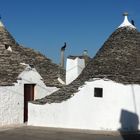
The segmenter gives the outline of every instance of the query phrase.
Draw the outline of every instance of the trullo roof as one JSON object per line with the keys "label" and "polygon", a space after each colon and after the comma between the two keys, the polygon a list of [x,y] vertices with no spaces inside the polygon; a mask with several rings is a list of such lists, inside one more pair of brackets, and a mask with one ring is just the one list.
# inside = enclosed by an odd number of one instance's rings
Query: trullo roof
{"label": "trullo roof", "polygon": [[59,91],[55,92],[49,96],[47,96],[44,98],[36,101],[35,103],[41,103],[39,104],[50,103],[54,103],[54,102],[58,103],[68,99],[73,96],[73,94],[77,92],[79,87],[83,85],[86,81],[90,81],[94,78],[103,78],[112,80],[119,83],[128,84],[140,84],[140,32],[129,22],[128,24],[128,20],[126,23],[127,18],[125,14],[124,24],[122,24],[112,33],[99,50],[95,56],[87,65],[83,71],[78,78],[69,85],[66,86],[59,90]]}
{"label": "trullo roof", "polygon": [[34,66],[39,73],[42,77],[44,81],[47,86],[53,86],[60,87],[63,85],[61,84],[60,84],[57,78],[58,78],[60,75],[62,79],[65,75],[65,70],[64,70],[57,65],[53,63],[52,62],[52,61],[40,53],[34,50],[29,48],[25,48],[19,45],[7,30],[4,26],[2,22],[0,22],[0,86],[4,86],[11,85],[17,81],[18,76],[25,68],[25,66],[21,65],[21,63],[25,63],[30,65],[34,65]]}

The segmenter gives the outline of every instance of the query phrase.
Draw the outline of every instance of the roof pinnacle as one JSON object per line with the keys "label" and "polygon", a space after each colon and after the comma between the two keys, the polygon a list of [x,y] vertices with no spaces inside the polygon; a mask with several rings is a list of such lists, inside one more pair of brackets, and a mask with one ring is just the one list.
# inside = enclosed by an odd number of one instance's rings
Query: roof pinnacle
{"label": "roof pinnacle", "polygon": [[125,12],[124,11],[123,16],[128,16],[128,14],[129,13]]}
{"label": "roof pinnacle", "polygon": [[0,27],[4,27],[4,26],[1,20],[2,18],[0,14]]}
{"label": "roof pinnacle", "polygon": [[128,13],[126,12],[123,13],[124,19],[123,23],[117,28],[126,27],[130,27],[135,29],[136,27],[129,22],[128,19]]}

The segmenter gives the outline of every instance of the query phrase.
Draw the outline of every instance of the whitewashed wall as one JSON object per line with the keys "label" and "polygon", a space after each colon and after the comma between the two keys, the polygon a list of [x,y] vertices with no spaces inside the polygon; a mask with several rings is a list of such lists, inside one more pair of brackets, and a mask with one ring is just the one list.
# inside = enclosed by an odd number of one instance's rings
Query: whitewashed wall
{"label": "whitewashed wall", "polygon": [[[53,127],[72,128],[84,129],[101,130],[117,130],[122,129],[127,131],[128,130],[135,130],[136,128],[140,128],[139,122],[140,118],[140,86],[138,85],[125,85],[116,83],[112,81],[106,80],[99,80],[95,79],[97,80],[91,82],[87,82],[83,87],[81,87],[79,92],[77,93],[70,99],[61,103],[55,103],[42,105],[38,105],[30,103],[29,104],[29,116],[28,125],[41,126]],[[100,98],[94,97],[94,88],[97,87],[103,88],[103,98]]]}
{"label": "whitewashed wall", "polygon": [[0,87],[0,126],[6,125],[17,124],[21,124],[23,123],[24,107],[24,84],[36,84],[35,89],[35,99],[41,98],[45,96],[50,94],[55,91],[58,90],[56,87],[46,87],[42,80],[41,80],[42,78],[41,77],[35,69],[32,69],[26,68],[25,71],[20,74],[19,77],[22,80],[18,80],[18,84],[17,82],[14,86],[6,86]]}
{"label": "whitewashed wall", "polygon": [[68,85],[69,84],[77,78],[80,74],[84,68],[85,66],[85,60],[83,59],[81,59],[77,57],[78,58],[73,59],[67,58],[66,69],[66,84]]}
{"label": "whitewashed wall", "polygon": [[24,105],[23,107],[24,102],[23,97],[23,91],[22,93],[23,87],[21,86],[7,86],[5,87],[0,87],[0,126],[14,124],[19,124],[23,123],[23,111]]}

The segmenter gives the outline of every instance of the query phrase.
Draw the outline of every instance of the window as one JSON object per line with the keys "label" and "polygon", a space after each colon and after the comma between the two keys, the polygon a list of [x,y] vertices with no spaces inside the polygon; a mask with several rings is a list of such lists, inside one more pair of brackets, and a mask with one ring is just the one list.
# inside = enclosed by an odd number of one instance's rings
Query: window
{"label": "window", "polygon": [[94,88],[94,97],[101,97],[99,98],[103,97],[103,88]]}

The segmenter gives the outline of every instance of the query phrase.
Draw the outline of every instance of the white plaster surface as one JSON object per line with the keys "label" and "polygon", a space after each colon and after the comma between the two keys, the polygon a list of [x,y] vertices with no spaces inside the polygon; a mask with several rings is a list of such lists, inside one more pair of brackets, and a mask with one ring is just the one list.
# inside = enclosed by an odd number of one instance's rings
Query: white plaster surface
{"label": "white plaster surface", "polygon": [[9,45],[7,50],[11,52],[12,52],[12,50],[11,45],[10,47]]}
{"label": "white plaster surface", "polygon": [[23,91],[22,93],[23,88],[20,86],[8,86],[6,87],[0,87],[0,126],[12,124],[19,124],[23,123],[23,107],[24,109],[23,105],[24,103],[23,96]]}
{"label": "white plaster surface", "polygon": [[4,27],[3,23],[0,21],[0,27]]}
{"label": "white plaster surface", "polygon": [[69,59],[67,59],[66,68],[66,84],[68,85],[69,84],[77,78],[85,67],[85,60],[83,59],[81,59],[77,57],[78,58],[72,59],[67,58]]}
{"label": "white plaster surface", "polygon": [[6,86],[0,87],[0,126],[6,125],[17,124],[21,124],[23,123],[24,107],[24,84],[36,84],[35,89],[35,99],[41,98],[45,96],[50,94],[55,91],[58,90],[56,87],[47,87],[41,79],[42,79],[41,77],[35,69],[31,69],[30,67],[27,67],[24,72],[22,72],[19,76],[19,78],[22,80],[18,80],[18,82],[13,86]]}
{"label": "white plaster surface", "polygon": [[57,79],[61,84],[65,85],[66,84],[62,79],[58,77],[58,79]]}
{"label": "white plaster surface", "polygon": [[[134,130],[140,128],[139,122],[140,118],[140,85],[125,85],[113,82],[114,81],[99,79],[94,79],[94,81],[90,82],[86,82],[86,84],[80,88],[79,87],[79,92],[75,93],[73,97],[68,100],[61,103],[55,103],[42,105],[38,105],[30,103],[29,104],[29,116],[28,125],[39,126],[55,127],[68,128],[89,129],[94,130],[116,130],[123,129],[127,131],[128,130]],[[96,87],[103,88],[103,98],[94,97],[94,88]]]}

